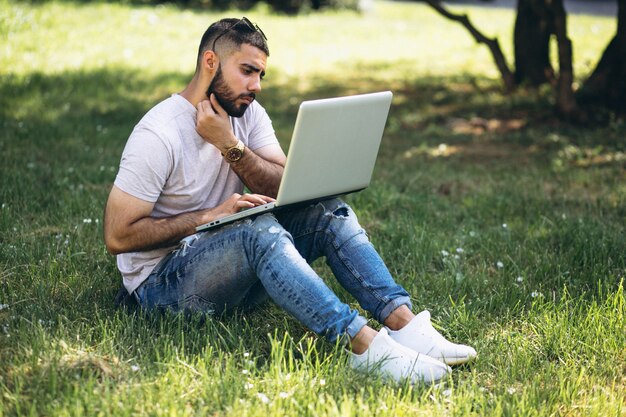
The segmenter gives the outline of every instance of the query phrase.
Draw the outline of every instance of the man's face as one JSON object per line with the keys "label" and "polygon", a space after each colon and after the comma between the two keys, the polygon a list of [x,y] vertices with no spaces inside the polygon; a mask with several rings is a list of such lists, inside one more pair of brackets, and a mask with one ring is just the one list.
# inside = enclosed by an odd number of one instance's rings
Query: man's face
{"label": "man's face", "polygon": [[266,55],[259,49],[250,45],[244,44],[241,48],[230,55],[225,61],[221,62],[215,75],[206,93],[208,98],[212,92],[216,97],[219,103],[230,116],[235,117],[242,117],[249,106],[254,100],[257,93],[261,91],[261,81],[265,73],[266,61]]}

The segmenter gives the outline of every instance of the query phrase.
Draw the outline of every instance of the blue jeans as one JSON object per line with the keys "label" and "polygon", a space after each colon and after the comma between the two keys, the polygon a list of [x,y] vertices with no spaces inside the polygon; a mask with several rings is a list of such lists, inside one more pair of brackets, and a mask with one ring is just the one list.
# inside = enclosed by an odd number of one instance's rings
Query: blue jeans
{"label": "blue jeans", "polygon": [[382,323],[392,311],[402,305],[412,306],[407,292],[395,282],[365,233],[351,208],[341,200],[333,199],[298,210],[263,215],[231,224],[212,231],[198,233],[183,240],[177,249],[164,258],[134,294],[143,308],[216,314],[235,308],[246,309],[256,306],[268,297],[310,329],[332,342],[345,336],[354,337],[366,323],[366,319],[339,299],[309,265],[315,259],[324,256],[338,282],[358,301],[361,307]]}

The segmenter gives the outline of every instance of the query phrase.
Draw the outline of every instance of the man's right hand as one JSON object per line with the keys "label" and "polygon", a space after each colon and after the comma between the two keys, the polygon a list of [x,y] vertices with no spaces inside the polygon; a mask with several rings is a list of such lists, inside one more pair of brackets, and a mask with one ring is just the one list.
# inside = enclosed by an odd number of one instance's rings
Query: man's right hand
{"label": "man's right hand", "polygon": [[203,224],[238,212],[247,209],[266,204],[271,202],[275,202],[275,199],[270,197],[259,194],[239,194],[235,193],[221,204],[213,209],[207,210],[206,215],[207,220],[199,224]]}

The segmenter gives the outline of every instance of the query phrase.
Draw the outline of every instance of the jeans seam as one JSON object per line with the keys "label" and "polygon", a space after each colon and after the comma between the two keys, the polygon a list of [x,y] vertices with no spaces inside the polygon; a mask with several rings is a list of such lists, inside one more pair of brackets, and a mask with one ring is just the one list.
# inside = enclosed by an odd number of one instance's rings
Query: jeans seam
{"label": "jeans seam", "polygon": [[347,261],[347,257],[342,254],[342,249],[348,241],[361,233],[355,234],[345,241],[343,244],[339,245],[336,239],[337,234],[329,230],[329,227],[323,228],[316,225],[316,227],[307,229],[306,231],[298,235],[299,238],[308,235],[321,232],[325,234],[335,249],[335,253],[338,258],[362,289],[365,289],[373,295],[375,299],[386,306],[393,301],[382,295],[376,290],[364,285],[365,281],[362,275],[353,269]]}
{"label": "jeans seam", "polygon": [[363,276],[357,271],[347,262],[347,258],[338,249],[336,253],[338,258],[359,284],[361,288],[368,290],[371,294],[375,296],[376,299],[383,303],[387,304],[389,301],[376,290],[363,284],[366,283]]}

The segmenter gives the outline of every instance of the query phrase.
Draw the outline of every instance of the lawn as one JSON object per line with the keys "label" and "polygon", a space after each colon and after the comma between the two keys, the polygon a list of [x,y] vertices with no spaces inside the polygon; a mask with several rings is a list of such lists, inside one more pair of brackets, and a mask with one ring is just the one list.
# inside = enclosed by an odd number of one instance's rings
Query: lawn
{"label": "lawn", "polygon": [[[626,123],[614,117],[595,127],[574,126],[559,121],[553,114],[549,88],[503,96],[491,58],[462,28],[441,18],[422,3],[378,1],[370,13],[330,12],[293,17],[277,16],[263,8],[219,14],[201,10],[67,2],[36,4],[0,0],[0,315],[0,416],[162,416],[626,416],[626,332],[624,282],[626,271]],[[135,123],[152,105],[183,88],[193,72],[198,40],[208,24],[221,16],[244,14],[260,25],[270,40],[268,76],[258,100],[266,107],[286,151],[299,101],[304,99],[391,89],[394,99],[372,183],[367,190],[347,197],[396,279],[411,292],[416,310],[429,309],[437,326],[447,337],[473,345],[480,355],[473,364],[455,368],[451,378],[437,386],[394,385],[349,370],[343,350],[318,338],[271,303],[252,314],[209,319],[146,315],[116,309],[112,300],[121,283],[113,257],[107,254],[102,239],[102,212],[126,140]],[[615,22],[607,17],[570,16],[577,82],[584,80],[615,30]],[[511,61],[512,10],[466,7],[472,18],[488,35],[497,35]],[[314,266],[343,299],[359,308],[337,285],[322,261]]]}

